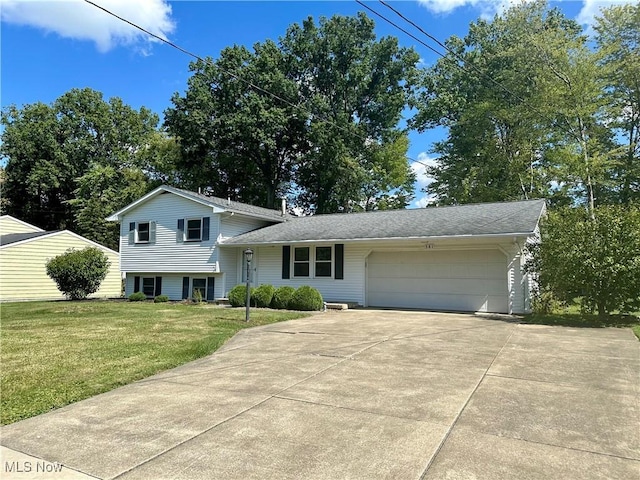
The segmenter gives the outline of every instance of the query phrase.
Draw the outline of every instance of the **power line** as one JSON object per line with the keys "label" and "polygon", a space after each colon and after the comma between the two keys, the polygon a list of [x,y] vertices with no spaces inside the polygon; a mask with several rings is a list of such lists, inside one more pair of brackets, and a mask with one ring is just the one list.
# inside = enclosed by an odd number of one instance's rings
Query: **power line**
{"label": "power line", "polygon": [[[118,19],[123,22],[166,44],[191,57],[213,66],[213,64],[210,59],[202,57],[185,49],[174,43],[149,31],[133,22],[113,12],[102,6],[97,4],[90,0],[83,0],[87,3]],[[227,70],[222,68],[218,65],[214,65],[218,69],[223,73],[231,77],[244,83],[252,88],[268,95],[296,109],[301,109],[308,114],[313,114],[308,110],[304,110],[305,106],[298,104],[294,104],[278,95],[263,88]],[[347,128],[337,124],[329,119],[324,118],[323,120],[333,125],[346,132],[351,133]],[[426,163],[404,156],[407,160],[428,167]],[[405,31],[409,35],[419,41],[416,37],[413,37],[410,33]],[[361,139],[366,140],[366,138],[356,135]],[[429,46],[425,44],[429,49]]]}

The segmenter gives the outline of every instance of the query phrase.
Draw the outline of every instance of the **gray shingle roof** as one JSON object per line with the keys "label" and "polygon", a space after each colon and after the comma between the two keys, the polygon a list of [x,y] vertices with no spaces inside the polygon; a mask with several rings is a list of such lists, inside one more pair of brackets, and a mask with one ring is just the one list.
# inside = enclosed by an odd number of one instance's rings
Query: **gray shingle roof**
{"label": "gray shingle roof", "polygon": [[282,222],[289,215],[282,216],[280,211],[255,206],[239,202],[218,197],[205,195],[190,191],[173,187],[167,187],[163,187],[168,191],[175,191],[180,192],[184,195],[201,201],[203,200],[210,205],[219,207],[231,212],[259,217],[275,221]]}
{"label": "gray shingle roof", "polygon": [[225,240],[223,245],[235,245],[300,242],[307,241],[384,239],[495,235],[506,234],[529,234],[534,232],[545,206],[544,200],[529,200],[513,202],[476,204],[415,209],[342,214],[319,215],[306,217],[292,218],[283,223],[270,226]]}
{"label": "gray shingle roof", "polygon": [[18,233],[6,234],[0,236],[0,246],[3,246],[38,237],[50,234],[56,231],[40,231],[38,232]]}

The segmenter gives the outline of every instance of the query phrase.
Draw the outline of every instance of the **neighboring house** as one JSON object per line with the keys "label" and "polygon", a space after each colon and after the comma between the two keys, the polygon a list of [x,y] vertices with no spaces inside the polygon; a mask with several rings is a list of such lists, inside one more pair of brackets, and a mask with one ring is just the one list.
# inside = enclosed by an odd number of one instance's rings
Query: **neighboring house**
{"label": "neighboring house", "polygon": [[530,279],[523,271],[525,243],[536,235],[538,222],[546,207],[543,200],[466,205],[422,209],[291,217],[275,211],[164,186],[157,189],[107,219],[121,222],[120,250],[122,271],[126,274],[126,295],[141,290],[150,297],[162,293],[173,299],[190,298],[196,288],[209,300],[224,297],[232,287],[245,281],[244,248],[253,248],[252,283],[293,286],[310,285],[318,289],[326,300],[355,303],[362,306],[513,313],[530,311]]}
{"label": "neighboring house", "polygon": [[88,246],[94,246],[104,251],[111,263],[108,273],[99,290],[90,297],[119,297],[121,293],[121,275],[119,271],[119,253],[114,251],[67,230],[55,231],[47,231],[6,215],[0,218],[0,301],[39,300],[65,299],[56,284],[46,273],[46,263],[49,259],[64,253],[71,248],[80,250]]}

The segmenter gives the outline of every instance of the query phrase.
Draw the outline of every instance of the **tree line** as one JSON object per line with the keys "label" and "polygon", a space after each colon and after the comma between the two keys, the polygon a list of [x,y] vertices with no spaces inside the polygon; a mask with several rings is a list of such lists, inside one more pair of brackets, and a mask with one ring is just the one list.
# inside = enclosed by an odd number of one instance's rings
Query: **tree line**
{"label": "tree line", "polygon": [[542,0],[515,5],[492,19],[472,22],[466,36],[446,39],[446,54],[431,66],[421,67],[415,49],[402,47],[395,37],[376,38],[374,22],[364,14],[307,20],[291,25],[277,41],[267,40],[248,48],[236,45],[224,49],[217,59],[207,58],[190,63],[191,76],[183,93],[175,93],[160,125],[158,115],[143,107],[136,111],[117,98],[106,99],[92,89],[72,89],[50,104],[38,103],[4,108],[1,154],[4,160],[1,210],[46,229],[69,228],[100,243],[117,249],[118,229],[103,218],[163,183],[267,207],[275,207],[280,197],[306,213],[331,213],[407,207],[414,195],[415,176],[407,160],[408,131],[445,127],[447,137],[431,146],[438,162],[427,171],[434,180],[426,189],[442,204],[547,198],[551,207],[582,207],[593,221],[600,205],[623,205],[621,212],[640,201],[640,5],[615,5],[602,10],[589,37],[581,26]]}

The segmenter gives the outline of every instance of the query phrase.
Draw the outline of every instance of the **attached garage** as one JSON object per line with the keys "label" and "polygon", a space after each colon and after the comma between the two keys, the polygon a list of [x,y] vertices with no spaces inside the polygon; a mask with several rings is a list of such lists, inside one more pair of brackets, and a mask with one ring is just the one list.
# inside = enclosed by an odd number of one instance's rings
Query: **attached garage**
{"label": "attached garage", "polygon": [[475,250],[372,252],[367,259],[367,304],[372,307],[409,308],[423,309],[486,312],[509,312],[509,291],[507,281],[507,273],[508,269],[506,256],[499,250],[495,249]]}

